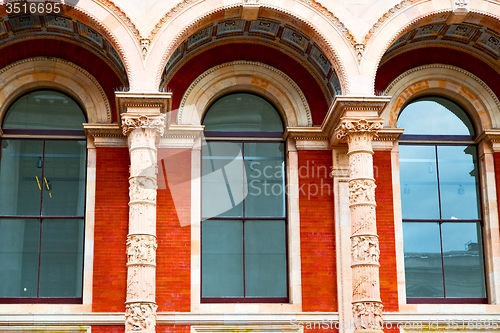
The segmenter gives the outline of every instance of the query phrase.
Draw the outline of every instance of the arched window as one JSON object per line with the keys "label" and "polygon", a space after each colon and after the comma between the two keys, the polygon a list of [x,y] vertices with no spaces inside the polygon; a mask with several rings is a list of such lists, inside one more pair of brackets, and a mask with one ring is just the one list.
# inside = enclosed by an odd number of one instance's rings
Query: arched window
{"label": "arched window", "polygon": [[399,153],[400,179],[404,245],[406,292],[408,303],[487,303],[485,283],[479,184],[476,146],[474,142],[475,134],[473,124],[463,109],[455,103],[440,97],[425,97],[413,101],[402,110],[398,119],[398,127],[406,129],[400,140]]}
{"label": "arched window", "polygon": [[73,99],[61,93],[49,90],[37,90],[18,98],[7,111],[2,123],[0,169],[0,303],[82,303],[82,293],[85,185],[86,175],[86,143],[82,125],[86,120],[81,108]]}
{"label": "arched window", "polygon": [[207,142],[202,148],[202,247],[201,263],[202,267],[201,301],[206,303],[213,302],[288,302],[286,232],[287,228],[285,194],[285,172],[283,132],[283,125],[279,115],[273,106],[266,100],[258,96],[245,93],[236,93],[220,98],[210,107],[203,121]]}

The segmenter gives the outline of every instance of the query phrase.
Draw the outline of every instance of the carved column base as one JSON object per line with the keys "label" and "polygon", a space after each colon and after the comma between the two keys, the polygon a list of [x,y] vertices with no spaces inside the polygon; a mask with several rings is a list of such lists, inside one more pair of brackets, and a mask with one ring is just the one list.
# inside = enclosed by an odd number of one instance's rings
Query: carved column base
{"label": "carved column base", "polygon": [[151,333],[155,332],[156,320],[156,315],[157,305],[154,303],[146,303],[136,303],[126,304],[125,319],[125,332],[144,333]]}

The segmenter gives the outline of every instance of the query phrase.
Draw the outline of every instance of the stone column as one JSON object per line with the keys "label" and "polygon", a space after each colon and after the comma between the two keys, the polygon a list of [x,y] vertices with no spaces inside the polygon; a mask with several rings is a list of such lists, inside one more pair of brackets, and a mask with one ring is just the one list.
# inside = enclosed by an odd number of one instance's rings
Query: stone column
{"label": "stone column", "polygon": [[379,244],[376,227],[375,196],[375,183],[373,171],[373,156],[372,141],[378,130],[382,128],[382,118],[369,118],[365,119],[344,117],[336,131],[338,140],[347,137],[348,141],[349,171],[349,204],[351,219],[351,257],[352,279],[352,307],[355,332],[382,331],[382,310],[383,306],[380,297],[379,274]]}
{"label": "stone column", "polygon": [[127,237],[127,286],[125,318],[125,332],[155,332],[157,307],[155,300],[156,251],[157,247],[156,238],[156,206],[157,184],[157,144],[159,140],[159,136],[163,135],[165,127],[165,114],[159,114],[151,115],[123,113],[122,118],[123,135],[128,136],[128,143],[131,161],[129,183],[129,233]]}

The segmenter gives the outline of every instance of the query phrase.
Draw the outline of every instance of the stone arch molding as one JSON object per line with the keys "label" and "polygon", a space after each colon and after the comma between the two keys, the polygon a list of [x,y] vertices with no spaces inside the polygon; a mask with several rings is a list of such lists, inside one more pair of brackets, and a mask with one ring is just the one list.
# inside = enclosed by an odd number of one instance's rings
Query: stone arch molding
{"label": "stone arch molding", "polygon": [[384,127],[396,128],[398,115],[401,109],[408,101],[417,97],[434,94],[449,98],[461,104],[472,119],[475,125],[476,132],[480,133],[485,130],[499,127],[500,121],[500,102],[498,98],[488,85],[475,75],[458,67],[441,64],[430,64],[413,68],[403,73],[393,80],[386,89],[385,94],[394,96],[382,115],[384,119]]}
{"label": "stone arch molding", "polygon": [[12,102],[22,95],[30,91],[37,89],[49,88],[58,90],[67,94],[74,98],[83,108],[87,116],[89,123],[112,123],[112,117],[110,105],[103,89],[94,77],[89,73],[73,63],[58,58],[44,57],[34,57],[15,62],[7,66],[0,70],[0,119],[2,118]]}
{"label": "stone arch molding", "polygon": [[253,92],[268,99],[276,106],[282,117],[286,126],[312,126],[312,115],[307,101],[303,93],[296,83],[284,73],[273,67],[259,62],[245,61],[233,61],[216,66],[202,73],[191,85],[185,93],[181,101],[177,116],[177,125],[200,125],[204,113],[209,105],[218,98],[228,93],[239,91]]}

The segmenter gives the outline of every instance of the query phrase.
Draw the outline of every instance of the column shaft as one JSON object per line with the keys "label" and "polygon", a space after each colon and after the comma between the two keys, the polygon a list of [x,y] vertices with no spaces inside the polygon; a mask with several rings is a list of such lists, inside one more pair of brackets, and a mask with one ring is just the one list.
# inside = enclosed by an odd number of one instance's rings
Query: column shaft
{"label": "column shaft", "polygon": [[379,242],[376,227],[376,221],[375,182],[373,172],[373,158],[372,141],[377,131],[382,128],[382,120],[378,118],[370,120],[349,118],[342,118],[342,122],[337,131],[337,138],[347,137],[348,141],[349,171],[349,203],[351,219],[351,245],[352,291],[352,309],[356,331],[381,330],[382,326],[382,303],[380,297],[379,274]]}
{"label": "column shaft", "polygon": [[158,137],[162,135],[165,127],[165,116],[161,114],[150,117],[142,115],[122,114],[123,134],[127,136],[130,155],[129,200],[129,232],[127,238],[127,283],[125,317],[125,332],[155,332],[157,306],[155,302],[156,252],[157,247],[156,238],[156,206],[157,184],[157,145]]}

